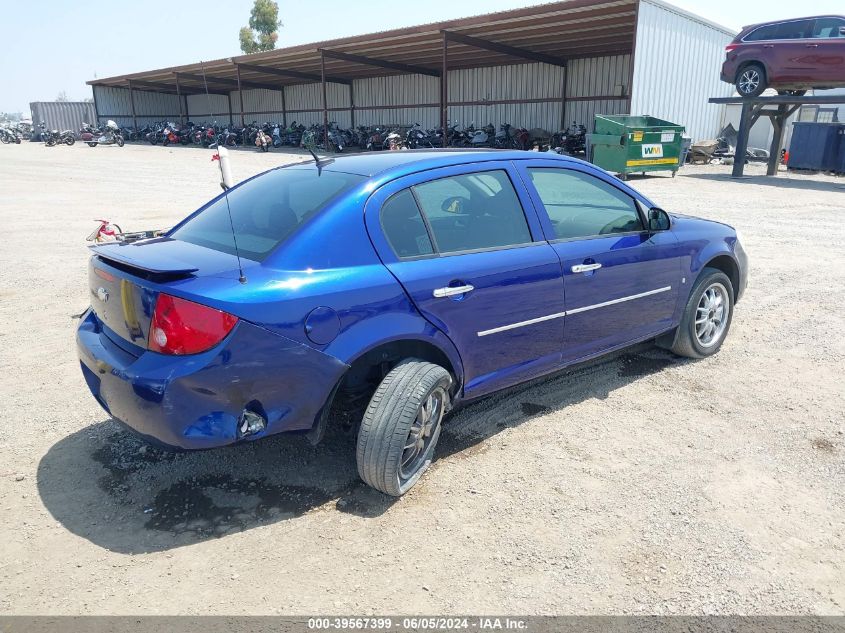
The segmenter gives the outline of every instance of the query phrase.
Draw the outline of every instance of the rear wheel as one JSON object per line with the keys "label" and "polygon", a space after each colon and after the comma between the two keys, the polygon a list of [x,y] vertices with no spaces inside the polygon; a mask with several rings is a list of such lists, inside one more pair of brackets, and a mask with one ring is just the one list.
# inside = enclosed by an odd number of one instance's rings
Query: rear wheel
{"label": "rear wheel", "polygon": [[97,147],[98,143],[94,142],[87,142],[88,146],[94,148],[92,147]]}
{"label": "rear wheel", "polygon": [[69,136],[64,139],[64,143],[69,146],[72,146],[75,142],[75,138],[71,136]]}
{"label": "rear wheel", "polygon": [[673,345],[670,349],[678,355],[693,358],[702,358],[715,354],[720,348],[729,330],[733,313],[734,293],[731,282],[727,275],[718,269],[708,267],[703,270],[690,295]]}
{"label": "rear wheel", "polygon": [[362,421],[357,440],[357,464],[360,478],[371,486],[391,496],[401,496],[415,484],[431,463],[441,429],[441,422],[449,404],[449,390],[452,381],[449,372],[441,366],[416,359],[409,359],[399,364],[387,374],[372,397]]}
{"label": "rear wheel", "polygon": [[753,63],[742,68],[737,75],[735,84],[737,92],[743,97],[755,97],[760,95],[767,87],[767,81],[765,71],[761,64]]}

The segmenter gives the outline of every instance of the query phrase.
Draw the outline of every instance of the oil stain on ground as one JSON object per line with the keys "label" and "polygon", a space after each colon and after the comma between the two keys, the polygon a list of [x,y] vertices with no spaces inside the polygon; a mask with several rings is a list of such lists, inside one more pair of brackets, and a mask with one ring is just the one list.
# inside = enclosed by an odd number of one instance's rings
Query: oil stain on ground
{"label": "oil stain on ground", "polygon": [[205,475],[177,482],[157,494],[148,510],[149,517],[145,525],[147,529],[181,534],[190,533],[199,537],[220,536],[232,532],[244,530],[255,525],[301,515],[317,506],[324,504],[337,495],[319,489],[301,486],[273,484],[264,479],[234,478],[229,475]]}

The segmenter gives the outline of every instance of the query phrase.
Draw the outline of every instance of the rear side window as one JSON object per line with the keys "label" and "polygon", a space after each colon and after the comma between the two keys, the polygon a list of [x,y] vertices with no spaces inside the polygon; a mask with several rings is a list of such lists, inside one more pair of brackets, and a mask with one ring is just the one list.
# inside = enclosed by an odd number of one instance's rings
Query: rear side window
{"label": "rear side window", "polygon": [[234,231],[240,256],[257,261],[262,261],[301,226],[320,211],[333,199],[366,179],[364,176],[313,169],[278,169],[257,177],[231,190],[227,197],[223,196],[169,233],[169,237],[235,255]]}
{"label": "rear side window", "polygon": [[432,254],[434,250],[425,225],[413,195],[410,190],[406,189],[390,198],[383,206],[381,210],[381,222],[383,231],[395,253],[401,258],[413,257]]}
{"label": "rear side window", "polygon": [[845,34],[839,30],[845,29],[845,20],[838,18],[832,18],[816,18],[812,35],[813,38],[845,38]]}
{"label": "rear side window", "polygon": [[753,31],[743,39],[747,41],[782,40],[799,39],[803,39],[810,36],[810,32],[811,20],[796,20],[764,26]]}
{"label": "rear side window", "polygon": [[617,234],[643,230],[643,225],[635,200],[625,193],[598,178],[578,171],[558,168],[529,168],[531,179],[551,221],[557,239],[568,239]]}
{"label": "rear side window", "polygon": [[410,188],[427,219],[436,250],[441,253],[451,253],[470,250],[489,249],[526,244],[532,241],[528,225],[520,201],[505,170],[492,170],[484,172],[449,177],[424,183]]}

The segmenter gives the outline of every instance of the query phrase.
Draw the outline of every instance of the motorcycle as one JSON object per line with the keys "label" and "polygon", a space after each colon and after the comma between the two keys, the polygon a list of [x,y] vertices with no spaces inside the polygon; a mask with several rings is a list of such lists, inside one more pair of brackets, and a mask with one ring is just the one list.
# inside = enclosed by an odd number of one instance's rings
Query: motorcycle
{"label": "motorcycle", "polygon": [[572,125],[564,131],[553,135],[550,144],[556,152],[570,155],[586,153],[586,127],[573,121]]}
{"label": "motorcycle", "polygon": [[108,120],[101,133],[96,137],[92,134],[91,140],[85,140],[89,147],[96,147],[99,145],[116,145],[119,147],[124,147],[124,139],[117,124],[112,120]]}
{"label": "motorcycle", "polygon": [[45,122],[42,121],[39,125],[40,129],[42,130],[40,135],[46,147],[52,147],[61,144],[65,144],[69,146],[73,145],[76,141],[74,134],[71,130],[65,130],[60,132],[57,130],[48,130]]}
{"label": "motorcycle", "polygon": [[269,151],[269,148],[272,143],[272,139],[262,128],[258,128],[255,135],[255,144],[258,149],[264,152]]}
{"label": "motorcycle", "polygon": [[10,129],[6,128],[0,128],[0,140],[3,144],[7,144],[11,143],[20,144],[21,140],[20,136],[15,132]]}
{"label": "motorcycle", "polygon": [[491,123],[482,128],[474,131],[469,140],[470,147],[488,147],[492,144],[495,134],[495,128]]}
{"label": "motorcycle", "polygon": [[174,144],[179,143],[187,146],[191,141],[190,132],[177,130],[175,124],[168,123],[163,130],[162,146],[167,146],[172,143]]}

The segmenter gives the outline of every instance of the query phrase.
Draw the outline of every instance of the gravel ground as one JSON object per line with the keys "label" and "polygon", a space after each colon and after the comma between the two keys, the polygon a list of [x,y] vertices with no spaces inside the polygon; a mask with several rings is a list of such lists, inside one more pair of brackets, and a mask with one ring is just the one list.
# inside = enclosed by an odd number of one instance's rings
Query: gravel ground
{"label": "gravel ground", "polygon": [[[526,613],[531,614],[841,614],[845,613],[845,380],[845,179],[791,174],[768,180],[757,165],[749,168],[752,178],[731,181],[728,166],[688,167],[675,180],[662,175],[633,180],[635,185],[666,208],[728,222],[741,229],[753,265],[750,285],[720,354],[695,363],[644,346],[590,367],[479,402],[453,415],[441,442],[440,457],[415,489],[399,501],[386,498],[357,482],[352,437],[336,430],[316,449],[300,438],[277,437],[253,444],[205,453],[174,454],[147,447],[108,418],[87,392],[74,354],[74,319],[87,305],[85,236],[94,228],[93,218],[106,216],[129,230],[169,226],[217,192],[217,169],[207,150],[142,146],[52,148],[27,143],[0,147],[0,220],[6,238],[0,256],[0,495],[0,614]],[[291,155],[236,152],[233,158],[236,179],[290,159]]]}

